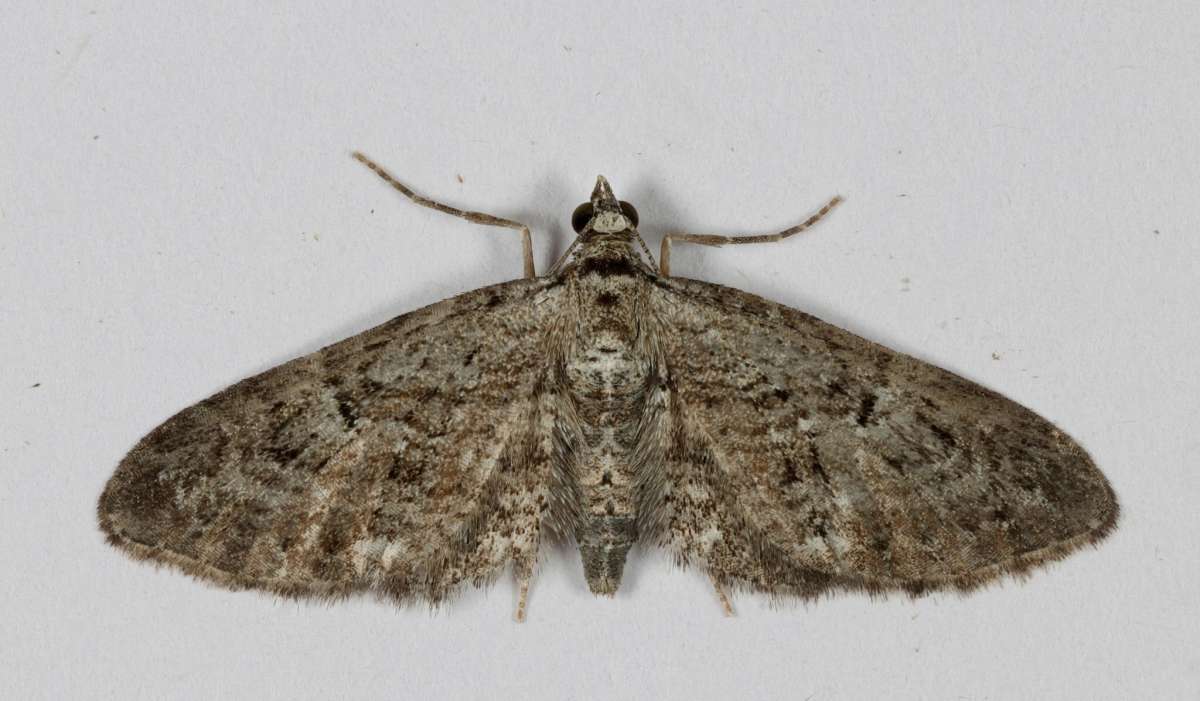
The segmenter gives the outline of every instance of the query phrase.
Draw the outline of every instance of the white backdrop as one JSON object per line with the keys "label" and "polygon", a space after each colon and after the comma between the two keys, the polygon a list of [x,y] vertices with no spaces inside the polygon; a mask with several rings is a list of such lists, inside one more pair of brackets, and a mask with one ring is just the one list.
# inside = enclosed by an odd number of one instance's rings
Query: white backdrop
{"label": "white backdrop", "polygon": [[[722,698],[859,699],[1184,698],[1200,693],[1197,412],[1200,281],[1197,7],[1192,3],[791,3],[372,4],[171,2],[15,4],[0,19],[0,504],[0,688],[8,698],[386,698]],[[361,598],[326,607],[226,591],[128,560],[103,543],[94,520],[94,500],[125,450],[162,419],[232,382],[421,305],[520,274],[520,248],[513,233],[470,225],[404,202],[348,155],[360,148],[425,194],[530,223],[540,271],[570,243],[569,215],[601,172],[636,206],[653,250],[664,232],[767,233],[800,220],[837,192],[848,201],[816,230],[782,244],[720,249],[676,246],[673,272],[745,288],[953,370],[1005,393],[1061,425],[1091,452],[1122,498],[1122,525],[1102,547],[975,595],[875,600],[855,594],[780,610],[753,596],[736,597],[737,617],[725,619],[706,579],[651,552],[636,550],[615,600],[592,597],[574,550],[551,549],[534,586],[528,623],[513,624],[514,585],[507,578],[432,615]]]}

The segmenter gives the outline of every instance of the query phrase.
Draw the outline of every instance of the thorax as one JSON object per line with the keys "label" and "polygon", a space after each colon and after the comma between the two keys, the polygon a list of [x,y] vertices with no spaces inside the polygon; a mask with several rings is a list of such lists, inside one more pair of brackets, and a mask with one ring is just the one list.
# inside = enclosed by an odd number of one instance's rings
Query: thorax
{"label": "thorax", "polygon": [[577,400],[610,403],[632,400],[641,391],[652,368],[652,362],[645,323],[647,286],[646,273],[628,247],[614,245],[588,250],[566,274],[576,323],[570,348],[565,359],[567,380]]}

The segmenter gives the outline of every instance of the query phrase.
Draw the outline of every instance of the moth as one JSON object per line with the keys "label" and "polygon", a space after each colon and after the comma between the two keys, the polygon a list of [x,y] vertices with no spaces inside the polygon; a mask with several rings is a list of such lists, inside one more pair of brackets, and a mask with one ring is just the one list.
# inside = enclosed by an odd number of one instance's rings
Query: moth
{"label": "moth", "polygon": [[794,310],[735,289],[669,275],[669,255],[673,241],[714,246],[779,241],[809,228],[840,202],[836,197],[802,224],[769,236],[666,235],[657,268],[638,232],[638,213],[599,176],[590,198],[572,214],[576,240],[546,275],[535,276],[529,228],[514,221],[451,207],[418,195],[358,152],[355,156],[412,201],[473,222],[516,230],[523,244],[525,277],[439,302],[235,384],[175,415],[141,439],[122,461],[98,500],[99,524],[111,545],[232,589],[257,589],[291,597],[334,598],[365,590],[399,603],[442,602],[465,584],[485,585],[510,568],[519,584],[516,617],[522,619],[542,543],[564,539],[577,544],[587,585],[597,595],[614,595],[634,544],[668,549],[677,563],[706,571],[727,613],[730,589],[809,599],[836,590],[924,592],[971,589],[1007,574],[1019,574],[1104,538],[1115,526],[1119,506],[1110,484],[1079,445],[1044,418],[991,390]]}

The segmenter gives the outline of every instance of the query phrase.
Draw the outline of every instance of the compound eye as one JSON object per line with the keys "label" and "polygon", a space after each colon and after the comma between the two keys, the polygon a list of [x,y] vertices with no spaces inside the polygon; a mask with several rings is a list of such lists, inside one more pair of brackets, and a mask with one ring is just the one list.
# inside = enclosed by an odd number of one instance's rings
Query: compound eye
{"label": "compound eye", "polygon": [[582,204],[577,207],[572,215],[572,228],[577,234],[581,232],[593,216],[593,208],[592,203],[588,202]]}
{"label": "compound eye", "polygon": [[638,224],[639,220],[638,214],[633,205],[625,201],[620,201],[619,203],[621,210],[625,217],[629,220],[632,227],[636,228]]}

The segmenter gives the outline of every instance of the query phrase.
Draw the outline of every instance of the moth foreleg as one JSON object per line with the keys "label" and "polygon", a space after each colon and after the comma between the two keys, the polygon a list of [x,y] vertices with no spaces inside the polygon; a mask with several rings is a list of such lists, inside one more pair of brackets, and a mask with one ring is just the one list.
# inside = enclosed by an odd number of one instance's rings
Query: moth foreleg
{"label": "moth foreleg", "polygon": [[661,246],[660,263],[660,271],[663,276],[670,276],[669,263],[671,241],[677,241],[717,247],[729,244],[744,244],[776,242],[802,232],[817,223],[842,201],[841,196],[835,196],[815,214],[799,224],[774,234],[729,236],[698,234],[672,233],[663,237]]}
{"label": "moth foreleg", "polygon": [[734,616],[735,613],[730,600],[720,580],[715,576],[710,574],[710,578],[722,606],[725,616]]}
{"label": "moth foreleg", "polygon": [[393,176],[360,152],[352,153],[354,158],[364,164],[395,189],[417,204],[479,224],[490,226],[496,226],[518,230],[521,235],[523,253],[524,277],[530,279],[535,277],[535,273],[532,250],[531,236],[529,228],[521,223],[480,212],[458,209],[419,195],[397,180]]}

